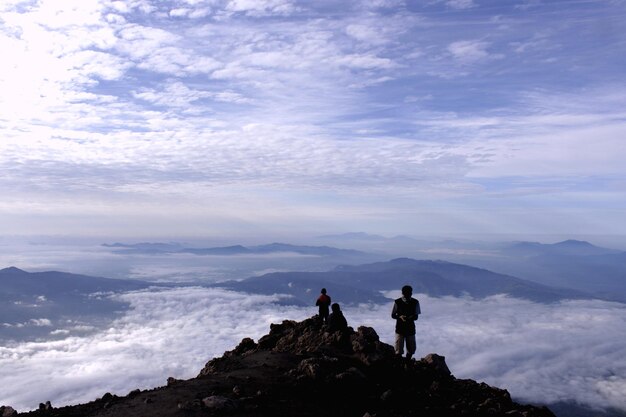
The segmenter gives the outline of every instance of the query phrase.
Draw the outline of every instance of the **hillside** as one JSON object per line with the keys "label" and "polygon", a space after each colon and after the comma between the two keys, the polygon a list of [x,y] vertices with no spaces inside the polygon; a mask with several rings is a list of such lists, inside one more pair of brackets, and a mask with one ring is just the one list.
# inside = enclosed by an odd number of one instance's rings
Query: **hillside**
{"label": "hillside", "polygon": [[33,340],[40,337],[50,337],[50,329],[60,329],[60,338],[71,331],[67,329],[84,328],[105,325],[116,317],[127,307],[126,303],[116,301],[104,295],[146,288],[152,284],[143,281],[111,279],[53,271],[31,273],[15,267],[0,269],[0,316],[3,325],[0,334],[0,342],[11,340]]}
{"label": "hillside", "polygon": [[110,416],[124,417],[149,416],[158,417],[191,416],[270,416],[274,417],[351,416],[358,417],[469,416],[549,417],[554,415],[548,409],[519,404],[513,401],[507,391],[470,380],[456,378],[450,373],[443,357],[431,353],[420,360],[407,361],[394,355],[392,347],[379,341],[374,329],[367,327],[331,333],[321,326],[315,317],[301,322],[288,321],[270,326],[270,333],[260,338],[257,343],[247,337],[233,350],[207,363],[197,377],[187,380],[168,379],[166,386],[143,391],[135,390],[123,397],[107,394],[90,403],[58,408],[42,404],[40,410],[19,414],[26,416],[83,417]]}
{"label": "hillside", "polygon": [[626,302],[626,252],[597,246],[585,241],[568,240],[552,244],[543,244],[535,242],[517,242],[502,249],[499,256],[495,258],[469,261],[495,271],[512,275],[551,286],[564,287],[591,294],[595,297],[622,302]]}

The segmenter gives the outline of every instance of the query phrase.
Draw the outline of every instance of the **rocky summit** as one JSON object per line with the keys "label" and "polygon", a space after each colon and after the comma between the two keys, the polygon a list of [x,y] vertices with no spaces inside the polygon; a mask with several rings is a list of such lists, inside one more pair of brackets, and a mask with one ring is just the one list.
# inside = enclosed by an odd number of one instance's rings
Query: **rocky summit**
{"label": "rocky summit", "polygon": [[[270,325],[270,332],[256,341],[246,338],[233,350],[208,362],[197,377],[187,380],[168,379],[166,386],[144,391],[135,390],[123,397],[107,394],[90,403],[58,408],[43,402],[39,409],[18,415],[73,417],[104,416],[162,417],[169,416],[232,416],[237,417],[266,416],[270,417],[340,416],[344,417],[477,416],[538,417],[555,416],[548,408],[517,404],[507,391],[471,380],[454,378],[441,355],[430,354],[419,360],[407,360],[396,356],[391,346],[381,342],[374,329],[367,327],[330,332],[314,317],[301,322],[289,321]],[[13,416],[14,410],[7,410]]]}

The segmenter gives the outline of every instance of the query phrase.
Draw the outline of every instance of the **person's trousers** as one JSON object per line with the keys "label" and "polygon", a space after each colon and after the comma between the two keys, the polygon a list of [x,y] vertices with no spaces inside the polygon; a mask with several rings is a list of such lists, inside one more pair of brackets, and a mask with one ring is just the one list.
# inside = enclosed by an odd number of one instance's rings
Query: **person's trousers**
{"label": "person's trousers", "polygon": [[416,349],[416,340],[415,335],[405,335],[396,333],[395,346],[395,353],[401,356],[404,352],[404,346],[406,343],[407,354],[411,356],[415,353]]}
{"label": "person's trousers", "polygon": [[327,325],[329,316],[329,312],[328,310],[322,311],[324,310],[320,310],[319,313],[319,319],[322,324],[326,323]]}

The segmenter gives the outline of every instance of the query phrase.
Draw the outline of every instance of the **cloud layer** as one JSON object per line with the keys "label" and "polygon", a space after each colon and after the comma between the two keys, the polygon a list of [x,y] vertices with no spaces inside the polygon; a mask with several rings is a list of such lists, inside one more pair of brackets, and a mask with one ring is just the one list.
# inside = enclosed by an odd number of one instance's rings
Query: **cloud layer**
{"label": "cloud layer", "polygon": [[[134,308],[107,330],[90,337],[73,337],[46,343],[28,343],[0,348],[0,363],[4,372],[0,382],[4,388],[0,402],[22,410],[34,408],[40,401],[51,400],[54,406],[91,400],[109,392],[124,394],[135,388],[146,388],[163,385],[167,377],[188,378],[195,376],[207,360],[232,348],[244,337],[257,338],[268,332],[270,323],[290,319],[299,320],[314,314],[315,310],[280,306],[272,303],[277,297],[249,295],[213,289],[188,288],[183,289],[143,291],[120,296]],[[549,305],[541,305],[505,297],[493,297],[482,301],[454,298],[433,298],[421,296],[423,314],[418,323],[418,356],[433,352],[444,355],[455,376],[480,380],[509,390],[514,397],[526,401],[547,403],[562,400],[573,400],[596,407],[613,406],[626,410],[626,382],[623,358],[626,353],[625,333],[626,309],[620,304],[597,301],[575,301]],[[351,326],[374,326],[383,341],[390,343],[393,339],[393,323],[389,316],[390,305],[343,307]]]}

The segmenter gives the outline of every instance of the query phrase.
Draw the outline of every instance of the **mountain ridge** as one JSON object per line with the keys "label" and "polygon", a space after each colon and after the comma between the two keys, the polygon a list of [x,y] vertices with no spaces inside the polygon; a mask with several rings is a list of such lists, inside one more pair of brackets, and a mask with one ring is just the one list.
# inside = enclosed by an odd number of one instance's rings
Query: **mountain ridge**
{"label": "mountain ridge", "polygon": [[112,244],[102,244],[103,247],[115,249],[114,253],[125,254],[155,254],[178,253],[189,253],[197,255],[231,255],[254,254],[289,253],[295,253],[304,255],[325,256],[361,256],[367,253],[352,249],[342,249],[324,245],[322,246],[298,245],[277,242],[261,245],[244,246],[239,244],[227,246],[207,247],[188,247],[175,243],[162,243],[144,242],[133,244],[126,244],[117,242]]}
{"label": "mountain ridge", "polygon": [[508,275],[500,274],[481,268],[446,261],[418,260],[407,258],[397,258],[389,261],[357,265],[341,265],[324,272],[274,272],[238,281],[227,281],[214,284],[231,290],[267,294],[285,293],[291,296],[285,303],[291,302],[297,305],[308,305],[322,286],[328,288],[336,299],[349,304],[368,303],[384,303],[390,301],[381,295],[381,291],[396,290],[407,284],[412,285],[415,293],[423,293],[434,297],[467,295],[477,298],[500,294],[505,294],[538,302],[553,302],[565,299],[592,298],[583,292],[562,288],[552,287]]}
{"label": "mountain ridge", "polygon": [[117,317],[129,304],[106,297],[93,295],[97,294],[132,291],[146,288],[154,284],[137,280],[125,280],[88,276],[57,271],[29,272],[13,266],[0,270],[0,317],[2,321],[0,336],[0,342],[20,340],[32,340],[42,337],[48,337],[52,328],[61,330],[60,335],[64,335],[68,328],[84,328],[83,324],[91,324],[105,325]]}
{"label": "mountain ridge", "polygon": [[504,248],[505,252],[511,252],[526,255],[524,256],[551,255],[574,255],[583,256],[619,253],[621,251],[598,246],[586,241],[570,239],[549,244],[537,242],[524,241],[511,243]]}

